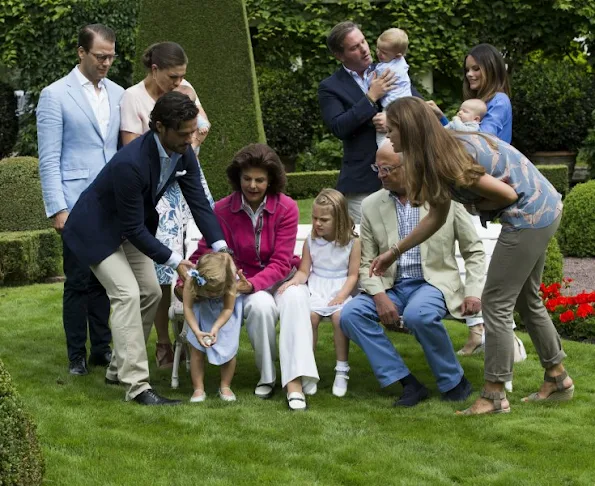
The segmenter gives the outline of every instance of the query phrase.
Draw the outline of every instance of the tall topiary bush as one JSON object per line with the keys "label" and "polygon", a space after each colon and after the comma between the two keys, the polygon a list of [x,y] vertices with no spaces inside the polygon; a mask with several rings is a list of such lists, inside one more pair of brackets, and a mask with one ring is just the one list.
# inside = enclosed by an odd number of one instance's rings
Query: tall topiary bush
{"label": "tall topiary bush", "polygon": [[586,257],[595,257],[595,180],[584,184],[579,184],[574,187],[565,198],[564,205],[563,215],[560,227],[557,233],[558,239],[562,253],[567,256]]}
{"label": "tall topiary bush", "polygon": [[[171,0],[142,0],[140,10],[137,43],[138,59],[143,50],[152,43],[166,40],[178,42],[185,50],[189,60],[186,78],[195,88],[212,125],[210,133],[201,149],[200,160],[213,195],[217,199],[229,193],[225,170],[234,153],[246,144],[266,141],[262,122],[253,57],[244,5],[241,0],[201,0],[199,8],[195,0],[181,0],[176,2],[175,10],[179,15],[164,15],[164,12],[171,12]],[[135,79],[141,80],[145,73],[139,61],[135,69]]]}
{"label": "tall topiary bush", "polygon": [[552,238],[549,243],[546,253],[546,258],[542,277],[542,281],[546,286],[557,282],[561,282],[564,276],[563,273],[563,256],[561,252],[556,238]]}
{"label": "tall topiary bush", "polygon": [[15,157],[0,160],[0,210],[0,232],[13,231],[23,231],[45,229],[51,227],[51,223],[46,216],[43,203],[38,167],[38,159],[31,157]]}
{"label": "tall topiary bush", "polygon": [[34,486],[42,483],[44,471],[44,462],[36,434],[36,428],[31,418],[24,410],[23,404],[12,383],[11,378],[0,359],[0,486]]}
{"label": "tall topiary bush", "polygon": [[1,159],[11,154],[18,134],[18,121],[16,111],[17,107],[17,103],[13,88],[8,84],[0,81],[0,159]]}

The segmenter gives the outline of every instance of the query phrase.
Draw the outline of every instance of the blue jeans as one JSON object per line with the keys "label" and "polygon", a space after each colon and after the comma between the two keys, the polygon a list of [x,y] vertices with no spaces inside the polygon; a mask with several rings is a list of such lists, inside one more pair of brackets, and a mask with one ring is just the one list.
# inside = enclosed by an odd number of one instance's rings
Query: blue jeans
{"label": "blue jeans", "polygon": [[[438,390],[443,393],[452,389],[458,384],[463,376],[463,371],[458,361],[448,334],[442,322],[448,311],[442,293],[423,279],[398,279],[393,288],[386,291],[389,298],[395,304],[405,323],[421,345],[429,365],[437,381]],[[342,329],[346,336],[357,344],[364,351],[381,386],[385,387],[411,374],[401,357],[385,333],[378,316],[372,295],[361,294],[346,304],[342,309],[340,323]]]}

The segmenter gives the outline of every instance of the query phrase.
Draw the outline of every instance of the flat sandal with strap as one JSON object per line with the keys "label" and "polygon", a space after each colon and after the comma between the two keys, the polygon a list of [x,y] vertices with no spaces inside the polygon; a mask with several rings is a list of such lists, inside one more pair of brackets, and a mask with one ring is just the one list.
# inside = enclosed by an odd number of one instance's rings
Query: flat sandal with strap
{"label": "flat sandal with strap", "polygon": [[538,391],[522,399],[523,402],[550,401],[570,401],[573,397],[575,387],[574,384],[567,388],[563,385],[564,380],[569,376],[566,370],[557,376],[549,376],[546,371],[544,374],[544,381],[547,382],[556,384],[556,390],[545,397],[540,396]]}
{"label": "flat sandal with strap", "polygon": [[456,414],[459,415],[467,415],[465,416],[474,415],[494,414],[505,413],[510,413],[510,406],[503,408],[502,403],[506,398],[506,394],[504,391],[498,392],[489,392],[482,388],[482,390],[479,397],[492,401],[494,409],[484,412],[474,412],[471,407],[468,408],[462,411],[457,411]]}

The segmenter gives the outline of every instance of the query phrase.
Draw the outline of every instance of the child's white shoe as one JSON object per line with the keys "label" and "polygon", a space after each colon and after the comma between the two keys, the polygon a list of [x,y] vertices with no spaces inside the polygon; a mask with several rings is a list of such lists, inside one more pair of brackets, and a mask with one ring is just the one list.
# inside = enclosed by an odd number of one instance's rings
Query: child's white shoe
{"label": "child's white shoe", "polygon": [[303,393],[296,392],[292,392],[287,395],[288,408],[292,411],[301,411],[306,410],[307,406],[305,396]]}
{"label": "child's white shoe", "polygon": [[[231,402],[236,401],[236,397],[235,395],[229,387],[222,387],[224,388],[220,388],[218,392],[220,399],[227,402]],[[222,393],[222,390],[229,390],[230,394],[226,394],[228,395]]]}
{"label": "child's white shoe", "polygon": [[332,394],[337,397],[344,397],[347,391],[349,377],[346,372],[337,372],[335,378],[332,389]]}
{"label": "child's white shoe", "polygon": [[[195,390],[195,392],[190,399],[190,402],[194,403],[203,402],[206,400],[206,392],[205,394],[204,390]],[[199,391],[201,391],[203,392],[198,395],[195,393]]]}
{"label": "child's white shoe", "polygon": [[507,392],[512,393],[513,391],[513,386],[512,381],[506,381],[504,385]]}

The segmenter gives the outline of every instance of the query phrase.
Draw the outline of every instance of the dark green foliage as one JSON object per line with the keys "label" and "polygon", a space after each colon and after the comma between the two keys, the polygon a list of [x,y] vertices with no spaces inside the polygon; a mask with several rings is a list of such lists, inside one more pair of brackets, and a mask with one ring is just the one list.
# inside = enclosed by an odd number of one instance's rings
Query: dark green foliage
{"label": "dark green foliage", "polygon": [[308,172],[304,173],[298,172],[291,173],[287,175],[288,183],[286,193],[294,199],[301,199],[310,198],[316,196],[322,188],[329,187],[335,187],[337,182],[339,171],[318,171],[316,172]]}
{"label": "dark green foliage", "polygon": [[41,450],[36,434],[36,428],[30,416],[24,409],[23,404],[14,387],[11,378],[1,359],[0,362],[0,486],[34,486],[42,483],[44,471],[44,462]]}
{"label": "dark green foliage", "polygon": [[587,136],[584,141],[582,148],[585,158],[590,169],[590,173],[589,178],[594,179],[595,177],[595,111],[593,111],[592,116],[592,120],[591,124],[593,128],[589,129]]}
{"label": "dark green foliage", "polygon": [[591,114],[595,106],[595,87],[592,76],[585,65],[577,65],[567,60],[559,62],[544,61],[537,63],[528,63],[514,72],[512,80],[513,95],[512,100],[514,117],[513,134],[513,145],[524,153],[529,154],[539,151],[578,151],[591,125]]}
{"label": "dark green foliage", "polygon": [[18,134],[18,121],[16,113],[17,103],[13,88],[8,84],[0,81],[0,159],[1,159],[11,154]]}
{"label": "dark green foliage", "polygon": [[19,232],[0,232],[0,285],[21,285],[39,282],[43,282],[48,278],[62,274],[62,244],[60,236],[52,229],[46,230]]}
{"label": "dark green foliage", "polygon": [[342,141],[330,134],[324,134],[322,138],[318,141],[314,141],[311,148],[300,155],[297,161],[296,170],[301,171],[340,170],[343,156]]}
{"label": "dark green foliage", "polygon": [[256,70],[263,121],[267,142],[281,157],[294,156],[310,147],[315,125],[320,122],[320,117],[317,103],[305,95],[305,91],[308,87],[300,75],[293,71],[285,69],[261,68]]}
{"label": "dark green foliage", "polygon": [[[178,42],[185,50],[189,60],[186,79],[193,85],[212,124],[210,134],[201,148],[200,161],[215,199],[219,199],[230,192],[225,173],[225,169],[237,151],[248,143],[265,142],[265,137],[261,117],[256,79],[245,10],[241,0],[202,0],[199,9],[195,0],[183,0],[176,2],[175,9],[180,15],[163,15],[172,9],[171,0],[144,0],[140,10],[137,49],[138,55],[151,43],[167,40]],[[135,79],[141,80],[145,74],[139,63],[135,72]]]}
{"label": "dark green foliage", "polygon": [[542,281],[546,286],[557,282],[561,282],[563,278],[563,257],[556,239],[554,236],[549,242],[546,253],[546,258],[542,277]]}
{"label": "dark green foliage", "polygon": [[588,257],[595,257],[595,181],[591,181],[586,183],[576,185],[565,197],[563,215],[560,227],[557,233],[558,241],[562,252],[565,256]]}
{"label": "dark green foliage", "polygon": [[46,216],[43,203],[38,168],[38,159],[31,157],[15,157],[0,160],[0,207],[0,232],[9,231],[22,231],[44,229],[50,227],[51,223]]}
{"label": "dark green foliage", "polygon": [[[116,47],[119,57],[110,69],[109,78],[124,87],[130,86],[132,77],[132,62],[136,58],[135,47],[135,29],[139,0],[16,0],[8,2],[0,2],[0,44],[3,48],[0,52],[0,63],[10,68],[17,67],[20,74],[18,87],[32,94],[31,103],[35,106],[42,89],[67,74],[77,63],[76,51],[78,30],[85,25],[95,23],[102,23],[113,29],[117,35]],[[22,119],[18,145],[20,155],[37,155],[35,124],[35,117],[31,115]]]}
{"label": "dark green foliage", "polygon": [[549,181],[559,193],[563,196],[567,194],[569,187],[568,166],[564,165],[538,165],[537,168]]}

